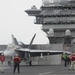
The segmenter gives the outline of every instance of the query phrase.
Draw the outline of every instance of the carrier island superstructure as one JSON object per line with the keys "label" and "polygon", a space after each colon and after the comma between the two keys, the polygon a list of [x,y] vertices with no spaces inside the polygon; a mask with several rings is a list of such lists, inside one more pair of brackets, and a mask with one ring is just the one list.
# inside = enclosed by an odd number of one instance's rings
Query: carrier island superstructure
{"label": "carrier island superstructure", "polygon": [[75,41],[75,0],[42,0],[42,4],[40,8],[41,9],[37,9],[35,5],[32,6],[31,9],[25,10],[26,13],[30,16],[35,16],[36,18],[35,17],[35,22],[33,23],[40,25],[38,24],[42,24],[42,30],[46,33],[49,40],[50,45],[50,49],[55,50],[61,50],[74,52],[75,50],[75,43],[74,45]]}

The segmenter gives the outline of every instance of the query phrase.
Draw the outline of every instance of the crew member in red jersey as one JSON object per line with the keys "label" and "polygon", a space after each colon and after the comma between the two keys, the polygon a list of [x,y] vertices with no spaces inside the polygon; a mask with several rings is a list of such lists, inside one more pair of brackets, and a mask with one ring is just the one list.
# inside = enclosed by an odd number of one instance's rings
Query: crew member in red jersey
{"label": "crew member in red jersey", "polygon": [[68,69],[72,69],[75,70],[75,53],[72,53],[74,54],[70,57],[71,63],[70,68]]}
{"label": "crew member in red jersey", "polygon": [[4,72],[4,67],[5,57],[3,53],[2,53],[0,57],[0,59],[1,63],[0,64],[1,64],[0,69],[3,74]]}
{"label": "crew member in red jersey", "polygon": [[17,53],[13,59],[14,63],[14,68],[13,73],[15,73],[16,67],[19,74],[20,72],[20,61],[21,61],[19,56],[18,55]]}

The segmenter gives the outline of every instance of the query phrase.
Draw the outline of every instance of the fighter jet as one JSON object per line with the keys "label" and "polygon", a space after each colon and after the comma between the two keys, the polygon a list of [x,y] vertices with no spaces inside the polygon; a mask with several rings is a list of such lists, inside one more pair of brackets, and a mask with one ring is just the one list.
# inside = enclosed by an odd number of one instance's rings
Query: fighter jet
{"label": "fighter jet", "polygon": [[[32,65],[32,60],[31,59],[32,57],[41,56],[39,57],[43,58],[43,56],[52,55],[58,54],[62,54],[63,52],[64,51],[60,51],[54,50],[56,51],[52,50],[42,50],[38,49],[40,50],[36,49],[31,49],[32,44],[34,39],[36,35],[35,33],[34,35],[28,47],[29,48],[22,48],[22,46],[20,46],[16,38],[12,35],[12,43],[8,45],[6,50],[4,51],[3,52],[6,58],[7,57],[8,57],[12,59],[16,53],[19,54],[19,55],[22,61],[23,59],[27,64],[27,61],[29,65]],[[10,62],[11,62],[11,60],[7,61]],[[22,45],[25,45],[22,43],[21,41]]]}

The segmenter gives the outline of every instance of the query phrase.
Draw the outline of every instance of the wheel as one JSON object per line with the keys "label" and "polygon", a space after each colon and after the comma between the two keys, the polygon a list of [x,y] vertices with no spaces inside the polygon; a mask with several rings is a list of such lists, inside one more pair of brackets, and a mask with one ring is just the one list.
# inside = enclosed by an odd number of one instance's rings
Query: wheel
{"label": "wheel", "polygon": [[32,65],[32,61],[29,61],[29,65],[31,66]]}

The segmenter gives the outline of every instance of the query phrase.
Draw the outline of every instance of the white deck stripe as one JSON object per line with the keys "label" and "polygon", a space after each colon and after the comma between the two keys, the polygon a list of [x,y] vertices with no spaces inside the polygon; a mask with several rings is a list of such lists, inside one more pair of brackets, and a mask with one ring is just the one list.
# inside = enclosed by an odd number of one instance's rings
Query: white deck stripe
{"label": "white deck stripe", "polygon": [[49,71],[51,72],[46,72],[38,74],[39,75],[45,75],[50,74],[56,71]]}

